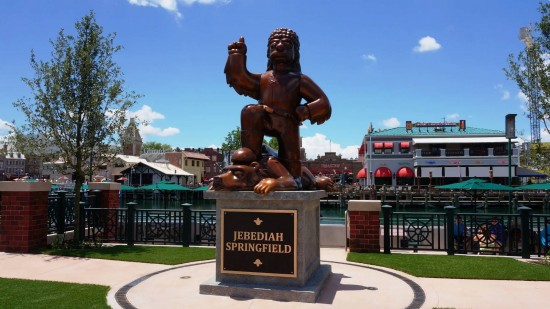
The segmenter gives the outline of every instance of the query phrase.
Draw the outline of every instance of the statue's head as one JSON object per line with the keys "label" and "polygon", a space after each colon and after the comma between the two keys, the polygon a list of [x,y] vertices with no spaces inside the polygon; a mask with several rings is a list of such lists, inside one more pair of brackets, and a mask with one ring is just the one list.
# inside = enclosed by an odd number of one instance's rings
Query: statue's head
{"label": "statue's head", "polygon": [[300,45],[298,35],[293,30],[285,28],[276,28],[271,34],[268,40],[267,51],[268,63],[267,70],[274,70],[274,64],[278,61],[286,61],[290,67],[290,71],[295,72],[301,72],[299,47]]}

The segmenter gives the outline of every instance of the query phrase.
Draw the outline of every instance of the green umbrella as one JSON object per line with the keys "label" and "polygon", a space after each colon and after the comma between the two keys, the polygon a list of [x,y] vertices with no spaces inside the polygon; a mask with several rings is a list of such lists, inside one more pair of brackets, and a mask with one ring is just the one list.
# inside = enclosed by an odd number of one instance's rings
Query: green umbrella
{"label": "green umbrella", "polygon": [[122,184],[124,185],[121,185],[121,189],[120,190],[124,191],[128,191],[137,190],[136,188],[131,186],[126,185]]}
{"label": "green umbrella", "polygon": [[194,189],[192,190],[194,191],[204,191],[208,190],[209,186],[200,186],[202,187],[198,187]]}
{"label": "green umbrella", "polygon": [[154,184],[149,185],[140,187],[140,189],[147,190],[152,190],[173,191],[183,191],[192,190],[188,188],[187,187],[176,184],[174,182],[166,181],[161,181]]}
{"label": "green umbrella", "polygon": [[462,190],[467,190],[471,189],[476,186],[477,186],[482,183],[486,183],[486,181],[482,179],[474,178],[472,178],[465,181],[439,186],[434,187],[437,189],[441,189]]}
{"label": "green umbrella", "polygon": [[529,190],[550,190],[550,182],[545,182],[547,183],[539,183],[527,185],[519,187],[518,188],[518,189]]}
{"label": "green umbrella", "polygon": [[512,191],[517,189],[512,187],[511,187],[493,183],[486,182],[484,179],[473,178],[462,182],[444,185],[434,187],[437,189],[462,190],[469,192],[474,198],[474,204],[478,203],[477,202],[477,191]]}

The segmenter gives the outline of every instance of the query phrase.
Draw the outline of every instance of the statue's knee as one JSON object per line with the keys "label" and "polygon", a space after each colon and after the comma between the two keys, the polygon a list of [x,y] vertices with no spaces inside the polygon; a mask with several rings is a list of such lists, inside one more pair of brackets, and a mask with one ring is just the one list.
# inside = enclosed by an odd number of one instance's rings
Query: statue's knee
{"label": "statue's knee", "polygon": [[241,116],[250,116],[259,115],[263,113],[264,111],[262,107],[262,106],[255,104],[251,105],[248,105],[243,108],[241,112]]}

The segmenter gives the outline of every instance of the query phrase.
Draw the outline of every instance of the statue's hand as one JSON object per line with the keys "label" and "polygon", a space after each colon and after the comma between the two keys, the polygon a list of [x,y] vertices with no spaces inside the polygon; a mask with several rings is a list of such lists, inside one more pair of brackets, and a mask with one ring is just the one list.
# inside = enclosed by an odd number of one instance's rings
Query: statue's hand
{"label": "statue's hand", "polygon": [[228,45],[228,53],[231,54],[239,54],[246,55],[247,49],[245,42],[244,37],[241,36],[237,42],[234,42]]}
{"label": "statue's hand", "polygon": [[296,109],[296,113],[298,117],[300,122],[305,121],[303,120],[309,119],[310,115],[308,107],[304,105],[299,105]]}

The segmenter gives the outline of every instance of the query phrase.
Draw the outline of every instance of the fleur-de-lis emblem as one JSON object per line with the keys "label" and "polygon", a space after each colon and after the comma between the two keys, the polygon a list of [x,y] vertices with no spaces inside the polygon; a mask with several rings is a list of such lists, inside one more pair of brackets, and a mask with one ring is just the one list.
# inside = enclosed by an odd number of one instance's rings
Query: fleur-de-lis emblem
{"label": "fleur-de-lis emblem", "polygon": [[260,267],[260,265],[264,264],[258,259],[257,259],[252,263],[256,265],[256,267]]}
{"label": "fleur-de-lis emblem", "polygon": [[259,217],[257,218],[253,221],[256,225],[260,226],[262,222],[263,222]]}

